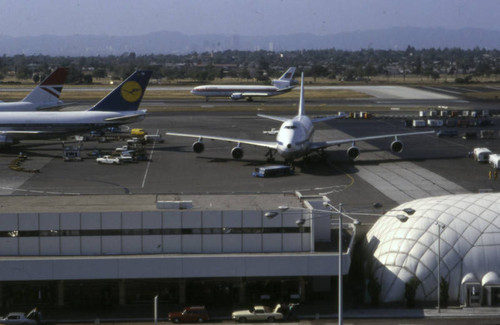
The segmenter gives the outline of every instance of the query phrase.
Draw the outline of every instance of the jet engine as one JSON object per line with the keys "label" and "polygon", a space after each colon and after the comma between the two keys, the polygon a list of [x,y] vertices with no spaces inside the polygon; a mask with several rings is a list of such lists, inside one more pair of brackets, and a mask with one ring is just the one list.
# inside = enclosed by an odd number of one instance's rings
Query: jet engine
{"label": "jet engine", "polygon": [[229,97],[233,100],[238,100],[244,98],[242,94],[240,93],[234,93]]}
{"label": "jet engine", "polygon": [[359,148],[355,146],[352,146],[347,150],[347,154],[349,158],[354,159],[358,157],[360,153],[360,152]]}
{"label": "jet engine", "polygon": [[391,143],[390,147],[393,152],[398,152],[398,153],[402,151],[404,147],[403,143],[401,141],[397,140],[396,140]]}
{"label": "jet engine", "polygon": [[231,154],[234,159],[241,159],[243,157],[244,153],[243,149],[241,147],[237,146],[232,149]]}
{"label": "jet engine", "polygon": [[202,153],[204,150],[204,143],[200,141],[197,141],[193,143],[192,148],[195,153]]}

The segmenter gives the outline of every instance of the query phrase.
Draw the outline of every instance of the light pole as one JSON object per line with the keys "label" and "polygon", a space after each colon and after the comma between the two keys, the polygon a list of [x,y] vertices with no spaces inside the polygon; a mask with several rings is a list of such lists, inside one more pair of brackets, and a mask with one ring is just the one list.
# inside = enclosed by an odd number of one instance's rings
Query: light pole
{"label": "light pole", "polygon": [[[339,216],[339,244],[338,277],[338,325],[343,324],[343,290],[342,255],[342,242],[343,244],[342,235],[342,216],[347,216],[352,219],[353,218],[342,212],[342,203],[339,203],[339,207],[338,209],[327,201],[323,201],[323,205],[337,212]],[[408,216],[404,215],[397,215],[393,217],[395,217],[401,222],[405,222],[408,220]],[[415,210],[411,208],[407,208],[400,210],[409,215],[413,215],[415,212]],[[364,215],[364,213],[353,213]],[[365,215],[373,215],[368,213]]]}
{"label": "light pole", "polygon": [[441,310],[440,299],[440,294],[441,294],[440,290],[440,286],[441,280],[440,281],[441,276],[440,272],[441,252],[440,245],[441,237],[441,233],[442,231],[445,227],[445,225],[437,221],[435,223],[438,227],[438,257],[437,278],[437,300],[438,312],[439,314]]}
{"label": "light pole", "polygon": [[[323,202],[323,206],[330,209],[330,211],[321,210],[312,208],[308,209],[304,208],[293,208],[303,210],[316,211],[328,214],[326,215],[332,217],[334,213],[338,214],[338,245],[339,249],[338,258],[338,323],[339,325],[343,324],[343,267],[342,262],[343,240],[343,236],[342,232],[343,228],[343,224],[342,217],[344,216],[350,219],[354,225],[361,225],[360,221],[343,212],[342,203],[339,203],[338,208],[331,204],[326,196]],[[403,223],[408,220],[408,215],[412,215],[416,212],[411,208],[406,208],[399,211],[405,212],[406,216],[401,214],[393,216]],[[265,212],[264,217],[271,219],[278,215],[280,213],[273,211],[275,212]],[[302,217],[295,222],[299,227],[303,226],[306,220],[306,219]],[[312,230],[313,230],[312,226],[310,235],[311,241],[311,252],[314,252],[313,246],[314,240]],[[282,205],[278,207],[281,213],[288,210],[289,206]],[[368,215],[372,216],[377,214],[369,213],[350,213],[348,214],[363,215]],[[309,219],[311,220],[315,218],[313,215]],[[321,217],[320,215],[315,217]]]}

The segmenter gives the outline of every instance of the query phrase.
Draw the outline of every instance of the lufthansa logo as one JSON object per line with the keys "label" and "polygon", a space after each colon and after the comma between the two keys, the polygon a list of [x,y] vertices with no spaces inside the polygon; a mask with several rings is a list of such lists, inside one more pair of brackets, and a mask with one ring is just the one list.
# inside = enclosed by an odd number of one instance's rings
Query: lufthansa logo
{"label": "lufthansa logo", "polygon": [[142,94],[142,89],[140,85],[135,81],[128,81],[122,86],[121,90],[121,94],[124,99],[129,102],[135,102],[141,98]]}

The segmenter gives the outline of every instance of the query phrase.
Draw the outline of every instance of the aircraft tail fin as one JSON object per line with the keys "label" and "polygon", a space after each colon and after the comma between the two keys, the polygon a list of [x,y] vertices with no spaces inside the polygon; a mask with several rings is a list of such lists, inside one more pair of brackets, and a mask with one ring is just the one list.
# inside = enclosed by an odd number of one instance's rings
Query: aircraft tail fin
{"label": "aircraft tail fin", "polygon": [[133,111],[137,110],[140,104],[152,73],[152,71],[142,70],[137,70],[112,91],[89,110],[94,111]]}
{"label": "aircraft tail fin", "polygon": [[65,82],[68,71],[68,68],[58,68],[53,72],[46,78],[25,97],[22,101],[25,102],[29,102],[42,105],[41,106],[54,106],[62,104],[62,103],[59,99],[61,93]]}
{"label": "aircraft tail fin", "polygon": [[304,116],[306,115],[305,110],[304,90],[304,74],[302,71],[301,75],[301,79],[300,94],[300,98],[298,112],[298,116]]}
{"label": "aircraft tail fin", "polygon": [[275,80],[272,81],[272,84],[276,87],[280,89],[290,87],[296,84],[296,82],[293,78],[296,68],[294,67],[290,67],[279,79]]}

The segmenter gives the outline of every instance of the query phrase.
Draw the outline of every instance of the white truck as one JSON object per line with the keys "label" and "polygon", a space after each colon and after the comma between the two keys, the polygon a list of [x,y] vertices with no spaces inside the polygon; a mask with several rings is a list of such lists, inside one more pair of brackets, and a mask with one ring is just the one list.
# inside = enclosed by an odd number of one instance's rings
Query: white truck
{"label": "white truck", "polygon": [[500,155],[498,154],[490,154],[489,157],[489,163],[491,167],[495,169],[499,169],[500,157]]}
{"label": "white truck", "polygon": [[489,162],[489,157],[491,153],[491,152],[488,148],[480,147],[478,148],[474,148],[473,151],[473,157],[475,161],[480,162]]}

